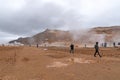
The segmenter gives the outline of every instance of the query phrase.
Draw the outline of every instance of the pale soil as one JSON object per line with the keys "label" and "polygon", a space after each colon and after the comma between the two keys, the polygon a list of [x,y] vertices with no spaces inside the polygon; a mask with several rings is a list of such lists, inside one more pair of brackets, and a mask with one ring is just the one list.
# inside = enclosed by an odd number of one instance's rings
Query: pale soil
{"label": "pale soil", "polygon": [[40,48],[32,47],[0,47],[0,80],[120,80],[120,49],[118,48],[99,48],[101,49],[100,51],[103,57],[101,58],[98,57],[100,56],[94,57],[93,58],[94,50],[93,48],[76,48],[75,50],[75,54],[70,54],[69,52],[69,48],[58,48],[54,47],[48,48],[47,49],[39,47]]}

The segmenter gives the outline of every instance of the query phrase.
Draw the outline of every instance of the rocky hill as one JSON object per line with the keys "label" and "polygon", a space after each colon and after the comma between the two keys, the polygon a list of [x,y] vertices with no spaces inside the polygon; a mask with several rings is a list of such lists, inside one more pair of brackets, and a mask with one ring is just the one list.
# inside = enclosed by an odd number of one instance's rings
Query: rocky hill
{"label": "rocky hill", "polygon": [[92,43],[97,41],[101,42],[99,41],[104,42],[113,42],[117,41],[116,42],[120,41],[120,26],[113,26],[111,27],[99,27],[93,28],[89,30],[81,32],[83,30],[71,31],[73,32],[69,31],[55,30],[53,30],[47,29],[43,32],[37,34],[31,37],[21,38],[8,42],[11,43],[18,42],[26,45],[31,44],[40,44],[48,42],[48,43],[59,42],[71,42],[75,41],[81,43]]}
{"label": "rocky hill", "polygon": [[37,34],[31,37],[21,38],[20,38],[16,40],[10,41],[9,43],[19,42],[23,44],[39,44],[47,42],[51,43],[54,42],[60,42],[71,41],[72,39],[72,34],[68,31],[54,30],[46,29],[45,31]]}
{"label": "rocky hill", "polygon": [[110,27],[98,27],[91,29],[98,34],[115,34],[113,33],[117,34],[115,33],[120,33],[120,26],[114,26]]}
{"label": "rocky hill", "polygon": [[103,34],[105,36],[104,39],[106,42],[120,42],[120,26],[114,26],[110,27],[101,27],[93,28],[92,31],[97,33],[98,34]]}

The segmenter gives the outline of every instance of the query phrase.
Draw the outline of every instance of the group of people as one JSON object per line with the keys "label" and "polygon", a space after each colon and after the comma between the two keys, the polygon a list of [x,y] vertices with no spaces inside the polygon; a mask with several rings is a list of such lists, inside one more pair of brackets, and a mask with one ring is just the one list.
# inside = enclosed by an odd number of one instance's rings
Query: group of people
{"label": "group of people", "polygon": [[[99,57],[102,57],[99,52],[99,48],[98,43],[97,41],[94,47],[95,49],[94,57],[96,57],[96,56],[98,52]],[[74,44],[71,44],[70,47],[70,53],[72,53],[73,55],[74,51]]]}

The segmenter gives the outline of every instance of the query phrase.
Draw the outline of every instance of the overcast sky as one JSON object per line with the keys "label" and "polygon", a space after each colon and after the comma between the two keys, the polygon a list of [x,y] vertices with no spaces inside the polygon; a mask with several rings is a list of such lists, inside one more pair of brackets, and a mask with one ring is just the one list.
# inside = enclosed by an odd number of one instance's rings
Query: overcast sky
{"label": "overcast sky", "polygon": [[120,0],[0,0],[0,43],[5,42],[10,40],[15,39],[21,36],[30,36],[40,32],[41,31],[45,30],[46,28],[55,29],[60,29],[65,30],[74,29],[89,28],[99,26],[109,26],[120,25]]}

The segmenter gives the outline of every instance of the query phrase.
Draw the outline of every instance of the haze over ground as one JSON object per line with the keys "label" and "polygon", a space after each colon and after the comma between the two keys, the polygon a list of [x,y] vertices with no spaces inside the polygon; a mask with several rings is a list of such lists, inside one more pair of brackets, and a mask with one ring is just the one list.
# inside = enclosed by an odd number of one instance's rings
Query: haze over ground
{"label": "haze over ground", "polygon": [[46,28],[53,29],[71,30],[75,29],[79,29],[95,27],[100,26],[109,26],[120,25],[119,20],[120,22],[120,9],[119,11],[120,5],[119,6],[120,2],[119,0],[0,0],[0,43],[3,43],[22,36],[30,36],[46,29]]}

